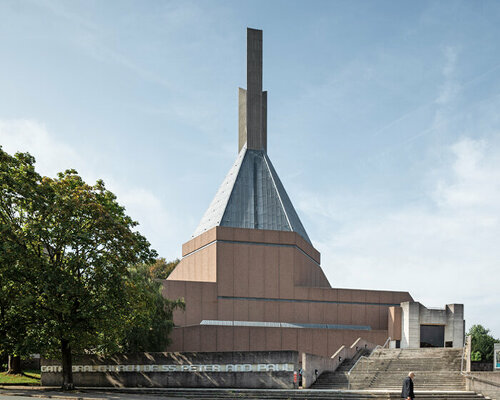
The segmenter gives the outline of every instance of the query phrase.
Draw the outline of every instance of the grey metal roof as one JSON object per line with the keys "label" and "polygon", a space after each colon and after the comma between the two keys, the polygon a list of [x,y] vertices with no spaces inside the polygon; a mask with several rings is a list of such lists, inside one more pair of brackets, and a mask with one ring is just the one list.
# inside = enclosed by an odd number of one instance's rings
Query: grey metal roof
{"label": "grey metal roof", "polygon": [[274,322],[252,321],[238,321],[216,320],[202,320],[199,325],[220,326],[240,326],[251,327],[282,328],[302,328],[323,329],[346,330],[371,330],[371,326],[357,325],[333,324],[321,324],[299,323]]}
{"label": "grey metal roof", "polygon": [[303,237],[306,241],[311,242],[266,152],[262,150],[248,150],[245,145],[241,150],[234,164],[227,175],[193,235],[194,237],[216,226],[224,226],[242,228],[289,231],[294,231]]}

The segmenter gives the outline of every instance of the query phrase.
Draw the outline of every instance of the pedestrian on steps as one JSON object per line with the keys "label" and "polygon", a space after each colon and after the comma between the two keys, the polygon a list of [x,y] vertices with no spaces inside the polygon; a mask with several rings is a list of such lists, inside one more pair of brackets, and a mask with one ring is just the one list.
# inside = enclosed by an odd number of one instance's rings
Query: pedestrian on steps
{"label": "pedestrian on steps", "polygon": [[406,400],[413,400],[415,397],[414,392],[413,379],[415,375],[414,372],[409,372],[408,376],[404,379],[401,397],[405,399]]}

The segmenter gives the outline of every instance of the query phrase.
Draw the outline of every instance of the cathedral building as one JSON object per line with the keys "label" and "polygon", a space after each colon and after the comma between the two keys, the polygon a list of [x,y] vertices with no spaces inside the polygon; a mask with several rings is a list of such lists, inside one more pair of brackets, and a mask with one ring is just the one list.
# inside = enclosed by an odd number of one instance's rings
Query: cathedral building
{"label": "cathedral building", "polygon": [[415,332],[411,343],[418,347],[418,322],[412,322],[413,330],[409,329],[408,313],[402,304],[416,304],[409,292],[333,288],[322,270],[319,250],[315,249],[267,153],[267,92],[262,90],[262,30],[247,29],[247,90],[239,88],[239,138],[238,155],[190,240],[182,246],[182,260],[164,283],[164,295],[172,299],[185,298],[186,309],[174,312],[175,326],[169,351],[198,352],[295,350],[329,357],[337,351],[341,345],[350,345],[359,337],[373,343],[383,344],[391,334],[393,347],[405,343],[410,345],[410,340],[404,340],[405,332]]}

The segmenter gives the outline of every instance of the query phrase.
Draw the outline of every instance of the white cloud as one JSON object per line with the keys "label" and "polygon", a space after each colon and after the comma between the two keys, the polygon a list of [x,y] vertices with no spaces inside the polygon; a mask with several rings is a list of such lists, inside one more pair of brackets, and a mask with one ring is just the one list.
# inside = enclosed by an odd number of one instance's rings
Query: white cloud
{"label": "white cloud", "polygon": [[113,176],[107,171],[96,170],[92,167],[99,164],[80,156],[74,148],[56,139],[50,134],[45,125],[36,121],[23,119],[13,120],[0,120],[0,145],[10,154],[17,152],[28,152],[36,157],[36,169],[40,174],[53,177],[59,172],[69,168],[75,168],[88,183],[94,182],[98,179],[103,179],[107,187],[118,197],[118,202],[126,207],[127,214],[140,223],[138,230],[148,238],[154,248],[162,255],[171,258],[180,252],[176,238],[176,229],[180,224],[176,217],[167,211],[164,203],[151,191],[134,183],[126,182],[120,177]]}
{"label": "white cloud", "polygon": [[492,149],[488,149],[487,142],[480,140],[463,139],[452,146],[451,151],[455,158],[454,162],[451,169],[452,181],[439,182],[436,188],[435,196],[437,203],[443,207],[448,207],[464,211],[472,208],[475,213],[481,213],[484,211],[491,214],[492,208],[500,212],[499,193],[500,171],[494,166],[498,164],[498,157],[493,153]]}
{"label": "white cloud", "polygon": [[322,265],[333,286],[342,287],[402,290],[408,290],[415,299],[428,306],[442,307],[447,303],[464,303],[469,326],[473,323],[481,323],[492,329],[496,336],[500,336],[500,322],[496,312],[500,306],[500,301],[496,295],[500,278],[500,247],[497,242],[500,235],[500,172],[497,167],[500,160],[500,148],[487,141],[464,138],[443,150],[446,163],[425,172],[433,181],[419,203],[405,204],[388,211],[354,197],[327,196],[320,198],[314,195],[304,195],[298,207],[314,221],[323,221],[315,228],[323,232],[323,239],[315,244],[322,253]]}
{"label": "white cloud", "polygon": [[37,164],[37,168],[42,174],[54,177],[57,173],[77,164],[81,164],[82,160],[76,151],[71,147],[63,143],[56,140],[50,136],[45,125],[36,121],[24,119],[17,119],[15,120],[0,120],[0,143],[7,152],[13,154],[16,152],[28,152],[36,158]]}

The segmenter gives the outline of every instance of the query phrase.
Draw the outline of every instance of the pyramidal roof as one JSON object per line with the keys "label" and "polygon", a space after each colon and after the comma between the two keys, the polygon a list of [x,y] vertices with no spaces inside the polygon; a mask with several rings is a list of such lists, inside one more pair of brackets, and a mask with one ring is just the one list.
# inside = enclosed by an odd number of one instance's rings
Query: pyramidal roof
{"label": "pyramidal roof", "polygon": [[263,150],[250,150],[244,145],[238,156],[197,228],[193,236],[197,236],[216,226],[286,231],[293,231],[297,233],[310,243],[310,240],[269,158]]}
{"label": "pyramidal roof", "polygon": [[267,154],[267,92],[262,92],[262,31],[248,28],[247,33],[247,90],[239,88],[239,152],[238,156],[193,235],[195,237],[216,226],[286,231],[292,231],[297,233],[311,244],[310,240],[278,176]]}

